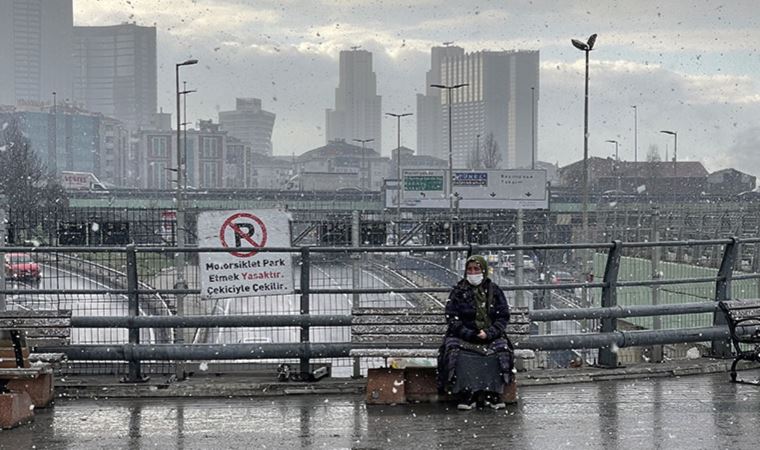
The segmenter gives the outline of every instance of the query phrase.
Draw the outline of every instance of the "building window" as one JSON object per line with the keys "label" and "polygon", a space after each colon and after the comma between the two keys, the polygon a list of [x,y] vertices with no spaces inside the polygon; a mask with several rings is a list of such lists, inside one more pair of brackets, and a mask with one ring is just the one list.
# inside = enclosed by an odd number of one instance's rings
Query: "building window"
{"label": "building window", "polygon": [[207,188],[213,188],[218,186],[219,175],[218,164],[215,162],[205,162],[201,164],[201,186]]}
{"label": "building window", "polygon": [[161,157],[165,158],[167,155],[167,150],[168,144],[166,136],[151,136],[149,140],[150,144],[150,155],[153,157]]}
{"label": "building window", "polygon": [[148,169],[148,182],[147,189],[166,189],[167,183],[167,179],[166,162],[154,161],[149,164]]}
{"label": "building window", "polygon": [[220,148],[218,138],[205,136],[201,138],[201,156],[204,158],[218,158],[220,155]]}

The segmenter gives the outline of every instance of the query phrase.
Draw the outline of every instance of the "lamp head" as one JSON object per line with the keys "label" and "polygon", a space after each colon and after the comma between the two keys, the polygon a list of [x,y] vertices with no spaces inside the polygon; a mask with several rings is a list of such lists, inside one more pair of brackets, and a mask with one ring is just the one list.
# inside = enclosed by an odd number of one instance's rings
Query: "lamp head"
{"label": "lamp head", "polygon": [[177,64],[177,66],[181,66],[194,65],[198,63],[198,60],[196,59],[189,59],[185,61]]}
{"label": "lamp head", "polygon": [[590,50],[589,46],[585,43],[576,39],[571,39],[571,44],[572,42],[573,46],[582,51],[588,51]]}
{"label": "lamp head", "polygon": [[593,34],[588,38],[587,42],[588,50],[592,50],[596,41],[597,37],[597,34]]}

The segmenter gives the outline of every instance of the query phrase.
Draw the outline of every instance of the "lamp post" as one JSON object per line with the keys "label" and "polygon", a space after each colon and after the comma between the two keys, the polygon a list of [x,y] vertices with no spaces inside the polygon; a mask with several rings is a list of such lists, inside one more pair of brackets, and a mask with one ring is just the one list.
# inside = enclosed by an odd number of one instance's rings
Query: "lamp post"
{"label": "lamp post", "polygon": [[188,176],[187,173],[186,161],[188,152],[187,149],[187,126],[190,122],[187,122],[187,115],[186,111],[187,103],[187,94],[198,92],[195,90],[187,90],[187,82],[183,80],[183,90],[179,94],[183,96],[183,117],[184,119],[181,124],[183,128],[183,136],[182,140],[183,152],[185,159],[184,174],[183,172],[185,183],[185,188],[187,185],[187,180]]}
{"label": "lamp post", "polygon": [[[589,79],[589,54],[593,49],[598,34],[593,34],[584,42],[573,38],[571,42],[574,47],[585,53],[585,84],[584,107],[584,140],[583,161],[582,168],[583,172],[582,177],[582,228],[583,240],[588,240],[588,197],[589,193],[588,178],[588,105]],[[583,265],[585,273],[587,271],[587,257],[584,257]]]}
{"label": "lamp post", "polygon": [[674,137],[673,169],[674,171],[674,179],[677,175],[677,132],[675,131],[665,130],[661,130],[660,133],[671,135]]}
{"label": "lamp post", "polygon": [[360,173],[362,180],[361,187],[362,185],[362,194],[364,194],[365,186],[365,182],[367,177],[365,177],[365,170],[368,174],[368,170],[365,166],[365,159],[366,155],[365,144],[369,142],[373,142],[375,140],[371,138],[369,139],[353,139],[353,141],[361,143],[362,148],[362,152],[361,163]]}
{"label": "lamp post", "polygon": [[[616,140],[607,140],[604,142],[615,144],[615,160],[614,164],[613,169],[616,179],[616,190],[619,191],[621,190],[621,181],[620,176],[618,172],[619,156],[618,147],[619,149],[619,142]],[[615,194],[619,196],[619,192]]]}
{"label": "lamp post", "polygon": [[53,142],[52,151],[48,155],[48,163],[49,167],[56,171],[57,169],[57,104],[57,92],[52,90],[53,102]]}
{"label": "lamp post", "polygon": [[[175,256],[175,289],[187,289],[187,284],[185,278],[185,254],[181,251],[185,246],[185,210],[184,199],[185,163],[181,149],[181,136],[180,98],[181,94],[179,83],[179,71],[182,66],[194,65],[198,63],[198,59],[190,59],[183,62],[175,64],[175,82],[177,123],[176,138],[177,180],[175,199],[176,205],[176,245],[179,250]],[[176,301],[177,315],[181,316],[184,315],[184,304],[183,302],[184,294],[175,294]],[[184,380],[184,364],[179,364],[177,377]],[[177,333],[175,336],[177,343],[184,343],[184,337],[181,333]]]}
{"label": "lamp post", "polygon": [[532,160],[531,169],[535,171],[536,151],[536,147],[535,143],[536,139],[536,131],[535,124],[536,120],[535,105],[535,87],[531,87],[531,94],[532,116],[532,145],[531,152]]}
{"label": "lamp post", "polygon": [[637,115],[637,105],[633,105],[631,106],[634,111],[634,162],[637,162],[637,153],[638,149],[637,140],[637,134],[638,136],[637,127],[638,122]]}
{"label": "lamp post", "polygon": [[[441,89],[445,89],[447,93],[448,119],[448,182],[449,212],[449,245],[454,245],[454,233],[453,226],[454,206],[453,183],[453,149],[452,126],[452,109],[451,96],[452,90],[458,89],[470,85],[467,83],[460,83],[455,85],[431,84],[430,87]],[[450,258],[449,265],[454,270],[454,253],[449,253]]]}
{"label": "lamp post", "polygon": [[402,173],[401,166],[401,144],[400,137],[401,135],[400,130],[401,118],[413,115],[412,113],[384,113],[387,115],[397,119],[397,173],[397,183],[398,188],[397,193],[397,208],[396,245],[400,245],[400,233],[401,207],[402,181],[401,177]]}
{"label": "lamp post", "polygon": [[452,129],[452,113],[451,94],[452,90],[458,89],[469,85],[467,82],[454,85],[432,84],[429,86],[440,89],[445,89],[447,92],[448,118],[448,195],[450,202],[450,214],[453,214],[453,191],[452,187],[453,175],[453,152]]}

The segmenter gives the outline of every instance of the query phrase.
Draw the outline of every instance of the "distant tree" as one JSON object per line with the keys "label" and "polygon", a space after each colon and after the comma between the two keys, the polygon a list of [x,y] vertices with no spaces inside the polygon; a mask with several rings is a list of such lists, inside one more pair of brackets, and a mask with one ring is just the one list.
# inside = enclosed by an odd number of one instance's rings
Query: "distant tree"
{"label": "distant tree", "polygon": [[654,144],[653,144],[649,146],[649,148],[646,157],[647,162],[658,162],[662,161],[659,150],[658,146]]}
{"label": "distant tree", "polygon": [[37,211],[45,213],[63,209],[68,205],[68,200],[65,192],[53,173],[49,172],[31,147],[29,139],[22,133],[16,118],[8,118],[3,124],[0,133],[0,193],[5,195],[7,203],[14,212],[23,215],[32,211]]}
{"label": "distant tree", "polygon": [[499,168],[502,158],[498,144],[495,139],[493,133],[489,131],[484,141],[481,154],[481,161],[484,168],[489,169]]}
{"label": "distant tree", "polygon": [[476,143],[470,153],[468,161],[468,167],[471,169],[482,169],[480,142],[479,135]]}
{"label": "distant tree", "polygon": [[647,193],[651,195],[656,193],[659,189],[658,184],[659,184],[657,166],[662,160],[658,146],[654,144],[649,146],[646,157],[647,164],[645,170],[647,180],[644,185]]}

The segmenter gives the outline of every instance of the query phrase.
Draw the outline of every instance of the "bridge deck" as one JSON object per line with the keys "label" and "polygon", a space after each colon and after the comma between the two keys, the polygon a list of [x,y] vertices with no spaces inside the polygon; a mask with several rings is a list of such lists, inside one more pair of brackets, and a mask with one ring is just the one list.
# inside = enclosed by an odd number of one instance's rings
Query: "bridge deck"
{"label": "bridge deck", "polygon": [[[109,392],[104,390],[100,399],[59,399],[53,408],[36,411],[35,423],[17,429],[0,432],[0,448],[103,448],[211,448],[220,444],[228,448],[461,448],[472,442],[479,448],[755,448],[760,432],[760,388],[729,383],[726,373],[693,376],[609,381],[563,385],[523,386],[521,402],[505,411],[479,410],[463,412],[441,405],[430,404],[384,407],[366,407],[360,395],[352,394],[238,398],[108,399]],[[744,376],[756,378],[758,371],[749,371]]]}

